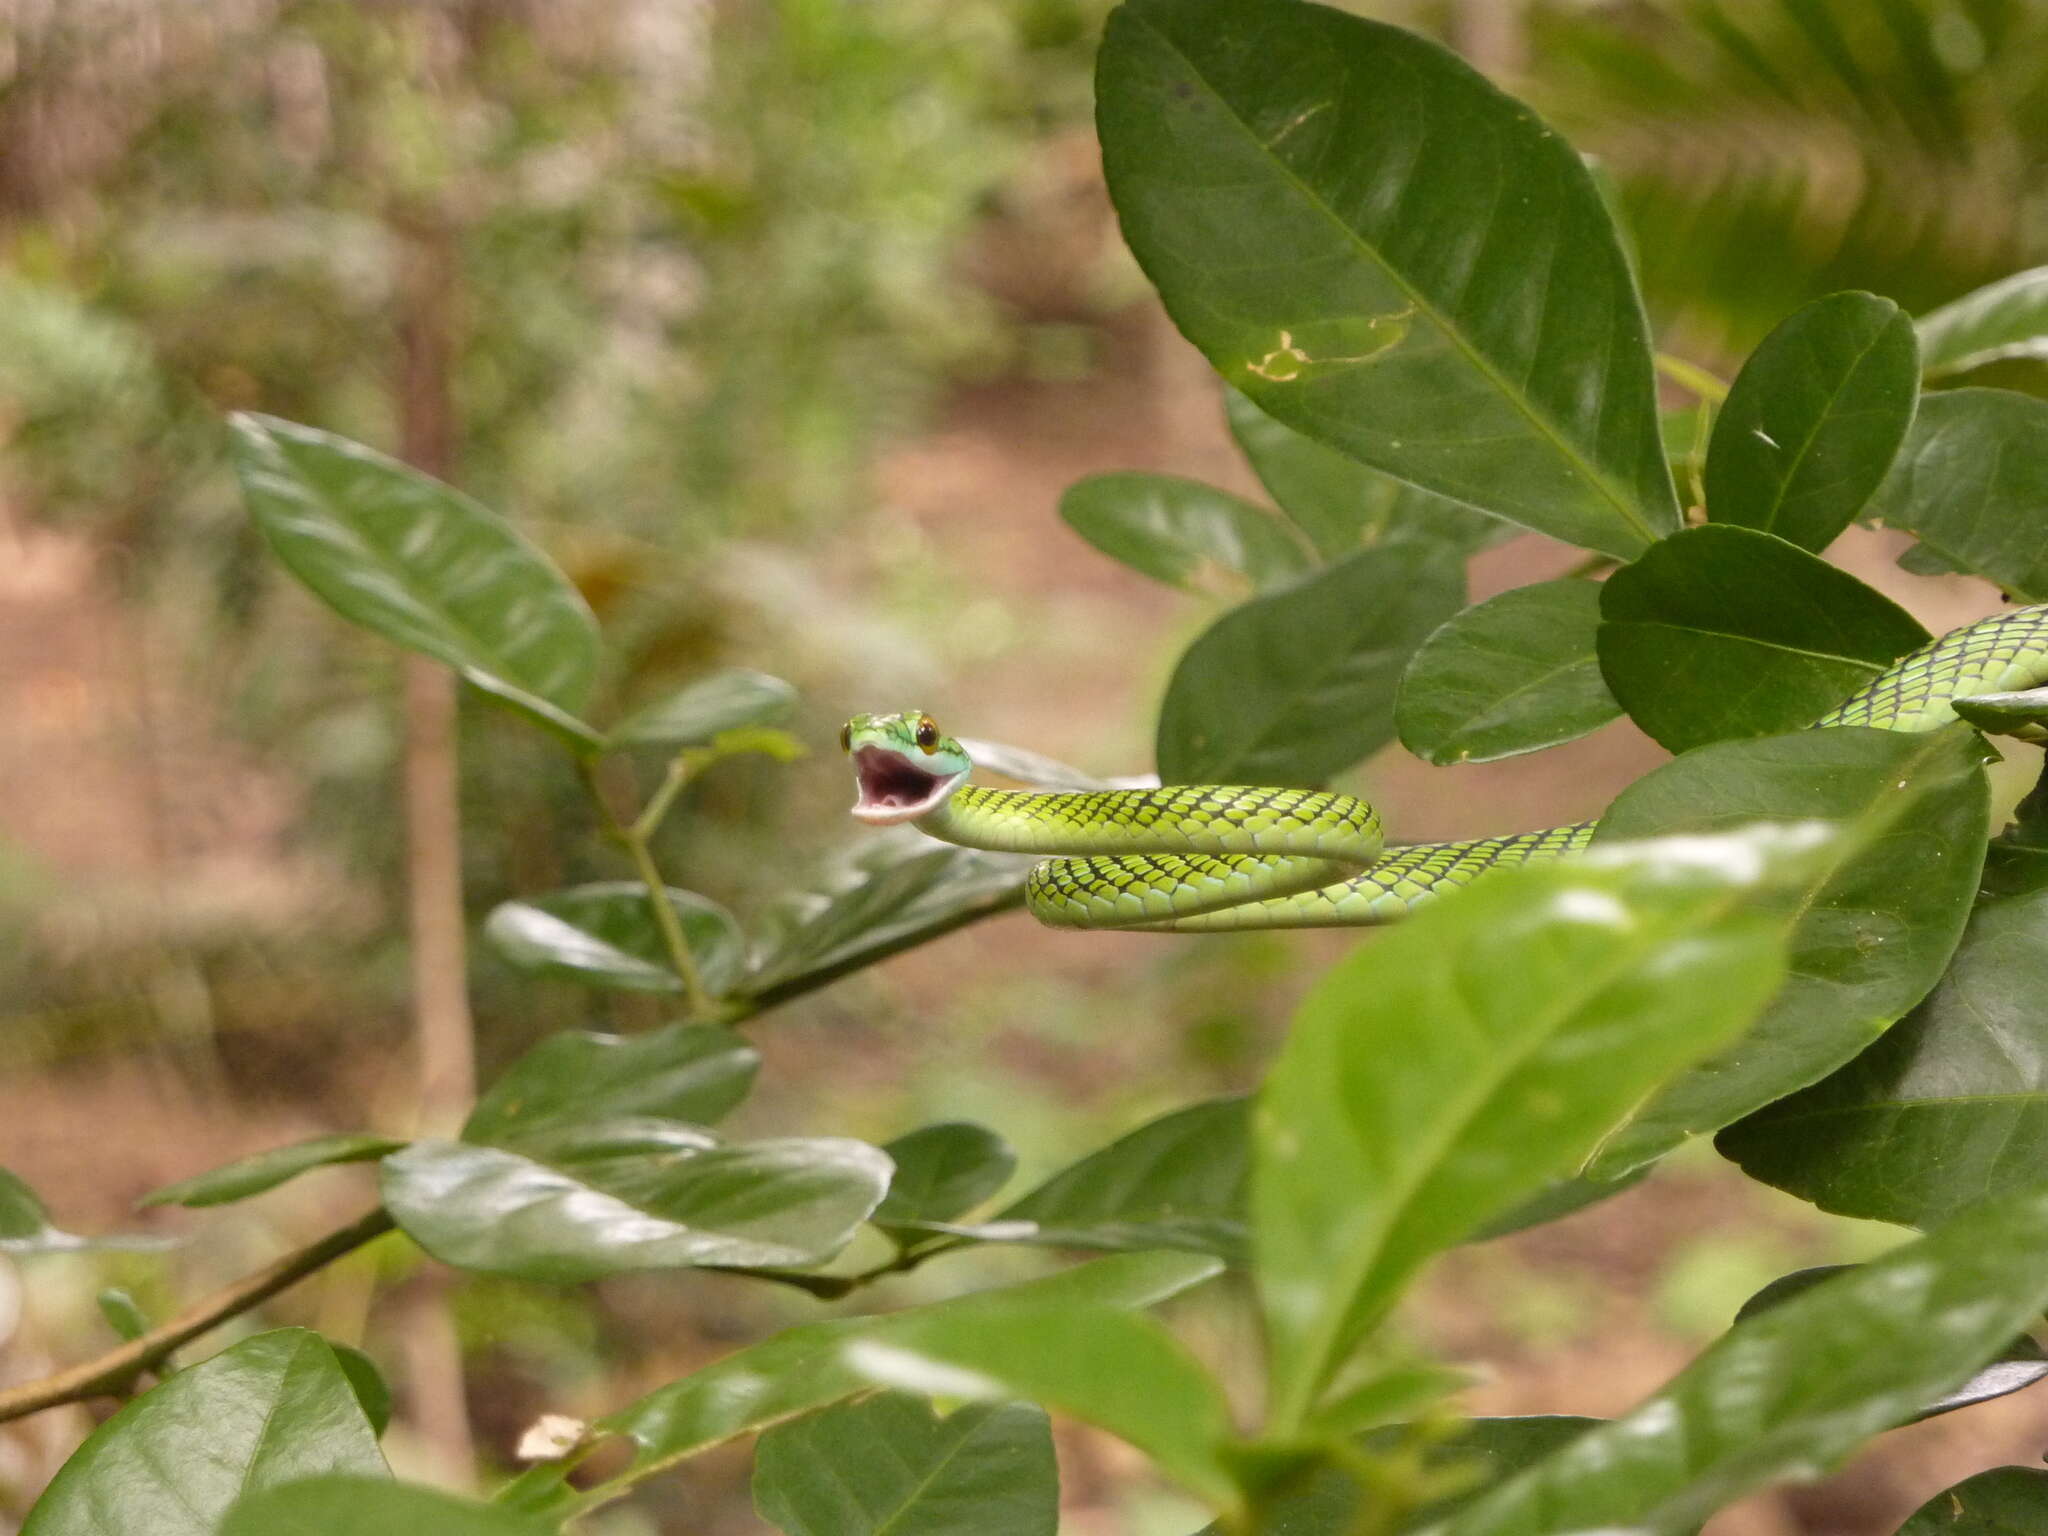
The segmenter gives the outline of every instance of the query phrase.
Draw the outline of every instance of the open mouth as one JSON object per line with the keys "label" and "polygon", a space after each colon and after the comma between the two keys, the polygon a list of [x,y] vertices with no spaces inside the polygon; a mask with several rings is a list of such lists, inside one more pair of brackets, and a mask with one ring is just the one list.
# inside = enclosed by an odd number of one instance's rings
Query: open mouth
{"label": "open mouth", "polygon": [[935,774],[917,766],[912,760],[893,750],[873,745],[861,745],[853,753],[858,796],[851,813],[858,819],[872,824],[885,825],[912,820],[935,808],[945,798],[954,777]]}

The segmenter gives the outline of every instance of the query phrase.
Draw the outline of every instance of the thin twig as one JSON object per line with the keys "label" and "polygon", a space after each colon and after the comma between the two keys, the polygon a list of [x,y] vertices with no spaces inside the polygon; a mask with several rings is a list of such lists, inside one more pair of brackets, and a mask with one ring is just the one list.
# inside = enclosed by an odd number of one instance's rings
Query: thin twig
{"label": "thin twig", "polygon": [[91,1362],[0,1392],[0,1423],[18,1419],[59,1405],[121,1395],[143,1374],[158,1367],[178,1348],[264,1301],[393,1228],[392,1219],[380,1206],[348,1225],[211,1294],[166,1323]]}
{"label": "thin twig", "polygon": [[615,813],[598,779],[595,764],[587,757],[578,758],[578,770],[608,839],[625,850],[647,892],[652,914],[673,970],[681,980],[692,1018],[710,1015],[713,1002],[706,991],[675,910],[669,900],[666,883],[654,861],[646,834],[638,823],[628,824]]}
{"label": "thin twig", "polygon": [[1717,405],[1725,401],[1729,392],[1729,385],[1706,369],[1670,354],[1659,352],[1654,355],[1654,365],[1657,371],[1699,399]]}

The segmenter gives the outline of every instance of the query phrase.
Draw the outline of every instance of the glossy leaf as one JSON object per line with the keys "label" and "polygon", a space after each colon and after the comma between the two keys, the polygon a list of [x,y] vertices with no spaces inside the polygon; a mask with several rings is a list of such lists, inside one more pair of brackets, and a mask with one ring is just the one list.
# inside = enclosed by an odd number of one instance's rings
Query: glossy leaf
{"label": "glossy leaf", "polygon": [[761,1438],[754,1457],[754,1505],[761,1518],[791,1536],[1054,1536],[1058,1524],[1059,1480],[1049,1422],[1042,1409],[1023,1403],[965,1405],[939,1418],[926,1400],[903,1393],[884,1393],[828,1408],[772,1429]]}
{"label": "glossy leaf", "polygon": [[2009,277],[1965,295],[1921,317],[1917,325],[1923,368],[1930,379],[1952,376],[1999,360],[2048,357],[2048,267],[2038,267]]}
{"label": "glossy leaf", "polygon": [[437,480],[355,442],[276,418],[242,413],[231,418],[230,454],[252,515],[276,555],[297,578],[344,617],[405,648],[444,661],[481,690],[587,752],[603,744],[595,731],[574,716],[589,694],[600,658],[596,622],[582,597],[545,555],[494,512]]}
{"label": "glossy leaf", "polygon": [[1273,1433],[1286,1437],[1307,1426],[1360,1339],[1425,1261],[1576,1165],[1652,1086],[1744,1028],[1783,978],[1782,921],[1758,895],[1805,874],[1826,844],[1811,827],[1635,844],[1613,855],[1502,870],[1431,905],[1334,968],[1303,1005],[1258,1102],[1254,1138],[1254,1244],[1271,1357]]}
{"label": "glossy leaf", "polygon": [[[2013,1340],[2000,1353],[1955,1388],[1918,1410],[1913,1417],[1917,1421],[2019,1392],[2048,1376],[2048,1353],[2024,1332]],[[1734,1321],[1740,1323],[1855,1267],[1850,1265],[1827,1265],[1788,1273],[1769,1283],[1739,1308]]]}
{"label": "glossy leaf", "polygon": [[839,868],[827,874],[819,888],[789,897],[769,916],[756,967],[742,989],[766,1005],[796,995],[975,921],[1021,905],[1023,879],[1035,858],[945,847],[910,827],[877,835],[864,833]]}
{"label": "glossy leaf", "polygon": [[884,1154],[863,1143],[833,1138],[791,1138],[718,1146],[707,1136],[671,1121],[630,1121],[590,1127],[573,1141],[528,1153],[456,1142],[420,1141],[383,1162],[384,1201],[399,1225],[436,1258],[461,1268],[562,1284],[635,1270],[705,1265],[797,1267],[824,1261],[840,1250],[886,1192],[891,1170]]}
{"label": "glossy leaf", "polygon": [[1185,589],[1199,589],[1205,573],[1217,567],[1262,589],[1283,585],[1309,570],[1313,563],[1309,553],[1285,525],[1258,506],[1210,485],[1174,476],[1140,473],[1093,474],[1071,486],[1060,499],[1060,515],[1069,527],[1104,554],[1156,580]]}
{"label": "glossy leaf", "polygon": [[41,1200],[22,1179],[0,1167],[0,1256],[105,1249],[151,1250],[168,1246],[171,1240],[145,1236],[86,1237],[54,1227]]}
{"label": "glossy leaf", "polygon": [[322,1473],[384,1474],[384,1462],[353,1390],[324,1339],[305,1329],[283,1329],[256,1335],[174,1375],[127,1405],[98,1428],[60,1470],[26,1518],[23,1536],[216,1536],[228,1508],[245,1493]]}
{"label": "glossy leaf", "polygon": [[871,1333],[845,1343],[842,1356],[853,1371],[876,1384],[932,1395],[983,1400],[1026,1398],[1104,1428],[1147,1453],[1163,1472],[1217,1508],[1236,1502],[1236,1485],[1219,1452],[1230,1426],[1221,1387],[1166,1330],[1150,1318],[1113,1307],[1012,1298],[967,1312],[932,1309],[894,1316],[886,1334]]}
{"label": "glossy leaf", "polygon": [[1708,514],[1715,523],[1756,529],[1818,554],[1852,521],[1884,478],[1913,417],[1918,394],[1919,360],[1912,324],[1894,303],[1867,293],[1847,292],[1826,296],[1796,311],[1765,338],[1739,373],[1715,424],[1705,471]]}
{"label": "glossy leaf", "polygon": [[1562,579],[1514,589],[1460,612],[1429,636],[1410,661],[1400,686],[1396,717],[1403,746],[1423,760],[1437,765],[1495,760],[1577,739],[1621,713],[1602,678],[1595,650],[1601,587],[1585,580]]}
{"label": "glossy leaf", "polygon": [[[500,956],[519,970],[618,990],[681,994],[684,985],[672,966],[644,885],[633,881],[610,881],[570,887],[531,899],[500,903],[486,920],[483,934]],[[737,925],[724,908],[695,893],[670,886],[667,892],[705,989],[712,997],[724,996],[733,988],[744,966],[745,947]]]}
{"label": "glossy leaf", "polygon": [[1733,737],[1769,735],[1807,725],[1879,675],[1892,661],[1929,641],[1928,632],[1897,604],[1842,570],[1779,538],[1742,528],[1708,525],[1675,535],[1603,583],[1597,646],[1601,669],[1614,695],[1645,732],[1674,752]]}
{"label": "glossy leaf", "polygon": [[1935,558],[1992,581],[2015,601],[2048,601],[2048,402],[2011,391],[1973,388],[1936,392],[1924,400],[1891,473],[1870,506],[1872,517],[1916,535]]}
{"label": "glossy leaf", "polygon": [[330,1347],[374,1434],[381,1440],[390,1422],[393,1408],[392,1392],[376,1363],[366,1352],[354,1346],[330,1343]]}
{"label": "glossy leaf", "polygon": [[1896,1536],[2034,1536],[2048,1526],[2048,1471],[2033,1467],[2008,1466],[1989,1469],[1935,1495],[1900,1528]]}
{"label": "glossy leaf", "polygon": [[780,725],[793,713],[797,700],[796,690],[784,680],[750,669],[736,668],[717,671],[631,713],[609,733],[609,745],[616,747],[655,745],[675,747],[703,746],[724,732],[750,727]]}
{"label": "glossy leaf", "polygon": [[1409,485],[1323,444],[1266,414],[1245,395],[1226,386],[1224,392],[1229,429],[1270,497],[1326,558],[1336,559],[1409,533],[1465,555],[1518,530],[1472,507]]}
{"label": "glossy leaf", "polygon": [[629,1037],[568,1031],[545,1038],[504,1072],[479,1101],[461,1132],[465,1141],[510,1146],[560,1127],[626,1116],[649,1116],[704,1125],[714,1124],[746,1098],[759,1067],[759,1053],[730,1030],[713,1025],[677,1024]]}
{"label": "glossy leaf", "polygon": [[873,1217],[878,1224],[912,1221],[950,1221],[986,1201],[1007,1182],[1017,1163],[1014,1151],[1000,1135],[980,1125],[967,1122],[944,1122],[922,1127],[883,1146],[896,1169],[888,1193]]}
{"label": "glossy leaf", "polygon": [[1463,567],[1446,549],[1406,537],[1351,556],[1289,589],[1252,599],[1223,615],[1188,648],[1169,683],[1157,726],[1159,774],[1166,783],[1318,784],[1384,746],[1394,735],[1394,704],[1402,673],[1421,642],[1460,607],[1463,595]]}
{"label": "glossy leaf", "polygon": [[1988,803],[1981,742],[1958,726],[1932,735],[1838,729],[1702,748],[1646,776],[1624,792],[1601,822],[1600,839],[1714,831],[1765,821],[1824,820],[1842,825],[1843,860],[1804,902],[1790,939],[1788,979],[1738,1046],[1671,1082],[1604,1145],[1589,1171],[1608,1180],[1646,1163],[1693,1134],[1714,1130],[1833,1071],[1906,1014],[1934,985],[1954,951],[1980,872]]}
{"label": "glossy leaf", "polygon": [[425,1487],[353,1477],[336,1476],[306,1479],[254,1494],[236,1505],[218,1536],[553,1536],[554,1527],[505,1510]]}
{"label": "glossy leaf", "polygon": [[1615,232],[1585,166],[1562,139],[1449,52],[1419,36],[1322,7],[1265,0],[1130,0],[1110,17],[1097,66],[1098,127],[1108,182],[1125,238],[1184,334],[1259,407],[1299,431],[1402,479],[1570,542],[1629,557],[1679,523],[1659,439],[1645,318]]}
{"label": "glossy leaf", "polygon": [[632,1462],[604,1482],[580,1494],[566,1487],[567,1463],[535,1469],[510,1485],[499,1497],[515,1507],[556,1512],[588,1510],[623,1495],[632,1485],[709,1446],[758,1430],[862,1391],[869,1383],[846,1364],[843,1351],[849,1340],[869,1335],[886,1339],[903,1318],[979,1314],[983,1308],[1009,1306],[1021,1301],[1066,1306],[1141,1308],[1155,1305],[1213,1277],[1222,1267],[1213,1259],[1184,1253],[1117,1254],[1015,1286],[963,1296],[912,1311],[875,1318],[843,1318],[790,1328],[668,1385],[595,1423],[594,1432],[624,1436],[634,1444]]}
{"label": "glossy leaf", "polygon": [[220,1167],[155,1190],[137,1202],[144,1207],[172,1204],[189,1207],[203,1207],[236,1202],[263,1193],[315,1168],[378,1159],[406,1145],[406,1141],[365,1134],[339,1134],[319,1137],[241,1158]]}
{"label": "glossy leaf", "polygon": [[1725,1130],[1717,1144],[1747,1172],[1833,1211],[1925,1227],[1986,1194],[2031,1186],[2048,1152],[2048,1027],[2039,1004],[2048,976],[2048,854],[2041,853],[2041,825],[2024,822],[1995,844],[1979,900],[1944,975],[1912,1013],[1841,1071]]}
{"label": "glossy leaf", "polygon": [[1687,1531],[1735,1497],[1779,1479],[1813,1477],[1962,1381],[2048,1305],[2048,1193],[2038,1189],[1976,1207],[1933,1235],[1843,1275],[1729,1331],[1666,1387],[1625,1416],[1593,1429],[1432,1530],[1444,1536],[1534,1536],[1611,1527],[1662,1533]]}

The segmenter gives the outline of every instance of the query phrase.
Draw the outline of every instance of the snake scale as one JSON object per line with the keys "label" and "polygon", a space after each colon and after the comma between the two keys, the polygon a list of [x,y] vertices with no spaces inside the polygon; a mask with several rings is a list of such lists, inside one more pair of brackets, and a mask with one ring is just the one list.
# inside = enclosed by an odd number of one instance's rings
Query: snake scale
{"label": "snake scale", "polygon": [[[1039,921],[1055,926],[1185,932],[1255,928],[1361,926],[1394,921],[1438,892],[1466,884],[1490,868],[1561,856],[1587,846],[1597,824],[1586,822],[1508,836],[1387,847],[1377,812],[1360,797],[1329,791],[1250,786],[1188,785],[1093,791],[1013,791],[968,785],[973,764],[967,752],[922,712],[855,716],[842,731],[842,745],[853,759],[858,797],[852,814],[871,825],[911,822],[933,837],[964,847],[1048,855],[1027,877],[1026,904]],[[1954,702],[2048,685],[2048,605],[2006,612],[1959,628],[1898,660],[1811,727],[1862,726],[1905,732],[1930,732],[1957,719]]]}

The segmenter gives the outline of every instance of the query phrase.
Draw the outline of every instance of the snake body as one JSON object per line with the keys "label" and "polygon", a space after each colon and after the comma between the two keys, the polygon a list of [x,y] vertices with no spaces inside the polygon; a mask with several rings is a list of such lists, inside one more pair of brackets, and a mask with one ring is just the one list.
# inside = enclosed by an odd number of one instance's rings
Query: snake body
{"label": "snake body", "polygon": [[[925,714],[855,716],[841,740],[854,759],[859,796],[853,814],[870,823],[910,821],[936,838],[965,847],[1049,855],[1027,876],[1026,903],[1038,920],[1055,926],[1185,932],[1284,927],[1365,926],[1396,920],[1437,893],[1468,883],[1489,869],[1569,854],[1589,844],[1597,824],[1585,822],[1514,835],[1386,848],[1378,813],[1360,797],[1327,791],[1249,786],[1193,785],[1077,792],[999,790],[965,783],[973,761]],[[1964,626],[1899,659],[1811,727],[1859,726],[1907,732],[1931,732],[1957,719],[1954,702],[2048,685],[2048,605],[2014,610]]]}

